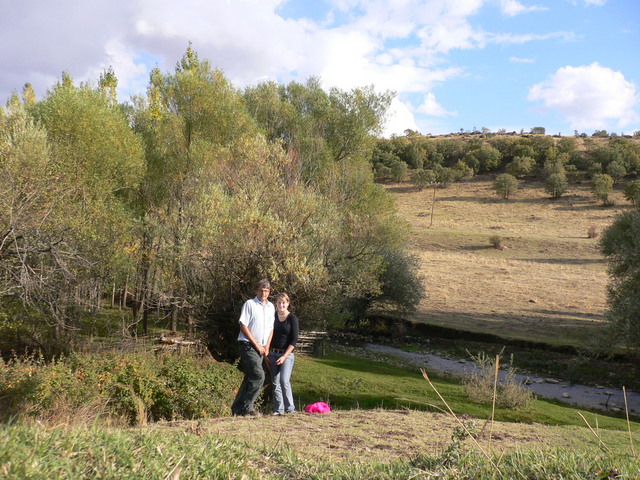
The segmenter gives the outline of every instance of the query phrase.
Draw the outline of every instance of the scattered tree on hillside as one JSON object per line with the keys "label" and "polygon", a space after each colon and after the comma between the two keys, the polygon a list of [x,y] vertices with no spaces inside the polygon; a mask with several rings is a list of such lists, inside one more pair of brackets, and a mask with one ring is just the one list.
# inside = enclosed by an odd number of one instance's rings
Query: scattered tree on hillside
{"label": "scattered tree on hillside", "polygon": [[399,161],[391,165],[391,173],[392,177],[396,182],[400,182],[404,181],[408,173],[408,167],[406,163]]}
{"label": "scattered tree on hillside", "polygon": [[498,195],[500,195],[503,199],[507,199],[511,196],[517,191],[518,185],[518,181],[514,176],[507,173],[505,173],[498,176],[494,181],[494,189]]}
{"label": "scattered tree on hillside", "polygon": [[603,205],[609,205],[609,193],[613,190],[614,180],[610,175],[606,174],[596,174],[593,178],[591,184],[591,189],[593,193],[598,199],[602,201]]}
{"label": "scattered tree on hillside", "polygon": [[427,170],[419,169],[412,172],[411,177],[411,182],[421,191],[429,186],[436,181],[436,173],[432,170]]}
{"label": "scattered tree on hillside", "polygon": [[506,172],[516,177],[523,177],[531,174],[534,172],[536,165],[536,161],[532,157],[526,156],[516,156],[506,167]]}
{"label": "scattered tree on hillside", "polygon": [[640,206],[640,180],[634,180],[627,183],[624,187],[623,192],[625,199],[629,201],[632,205],[636,207]]}
{"label": "scattered tree on hillside", "polygon": [[607,166],[606,171],[609,176],[611,176],[614,182],[614,185],[618,183],[618,181],[624,177],[627,173],[626,169],[624,165],[621,161],[613,161]]}
{"label": "scattered tree on hillside", "polygon": [[545,188],[546,192],[550,194],[554,198],[560,198],[566,191],[568,184],[568,182],[565,174],[561,173],[553,173],[549,175],[545,181]]}

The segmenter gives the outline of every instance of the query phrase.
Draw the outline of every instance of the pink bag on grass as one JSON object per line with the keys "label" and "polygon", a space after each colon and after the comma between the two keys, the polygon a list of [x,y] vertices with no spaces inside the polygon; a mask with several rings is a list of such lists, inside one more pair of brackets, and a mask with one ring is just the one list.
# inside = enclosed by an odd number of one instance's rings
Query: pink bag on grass
{"label": "pink bag on grass", "polygon": [[324,402],[316,402],[305,407],[305,412],[310,413],[327,413],[331,412],[331,410],[328,404]]}

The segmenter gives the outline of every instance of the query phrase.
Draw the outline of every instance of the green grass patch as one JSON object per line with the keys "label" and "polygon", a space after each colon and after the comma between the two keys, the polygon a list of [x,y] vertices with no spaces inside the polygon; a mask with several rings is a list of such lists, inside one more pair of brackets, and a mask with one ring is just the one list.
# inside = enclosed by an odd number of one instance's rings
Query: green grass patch
{"label": "green grass patch", "polygon": [[[438,393],[425,381],[418,369],[399,365],[390,365],[384,361],[375,360],[362,351],[359,357],[331,351],[325,358],[301,357],[296,358],[293,381],[294,394],[301,405],[318,401],[327,401],[335,409],[409,408],[439,412],[448,411],[447,405],[441,400],[440,395],[456,415],[466,415],[481,419],[490,419],[492,405],[472,402],[458,379],[432,374],[430,378]],[[599,428],[624,431],[628,428],[625,419],[569,407],[559,402],[536,399],[523,409],[496,408],[494,419],[500,421],[529,423],[534,422],[551,425],[570,425],[584,427],[584,422],[578,413],[585,416],[588,420],[598,424]],[[355,354],[359,349],[352,349]]]}

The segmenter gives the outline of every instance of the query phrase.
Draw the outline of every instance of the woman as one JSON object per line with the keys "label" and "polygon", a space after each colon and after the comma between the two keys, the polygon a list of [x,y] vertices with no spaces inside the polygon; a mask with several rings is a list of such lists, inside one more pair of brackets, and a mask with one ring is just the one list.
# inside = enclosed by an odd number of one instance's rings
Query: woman
{"label": "woman", "polygon": [[286,292],[276,295],[276,309],[273,334],[270,342],[267,346],[271,368],[271,374],[273,390],[273,415],[279,415],[296,412],[291,387],[290,380],[294,364],[294,356],[293,352],[297,344],[299,328],[298,318],[289,311],[290,300]]}

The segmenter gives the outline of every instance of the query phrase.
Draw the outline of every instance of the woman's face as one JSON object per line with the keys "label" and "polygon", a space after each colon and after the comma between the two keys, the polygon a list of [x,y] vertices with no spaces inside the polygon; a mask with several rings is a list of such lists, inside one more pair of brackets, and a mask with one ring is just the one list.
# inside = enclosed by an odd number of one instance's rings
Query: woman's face
{"label": "woman's face", "polygon": [[276,305],[277,309],[282,312],[287,310],[289,305],[289,302],[285,299],[280,298],[280,299],[277,300]]}

